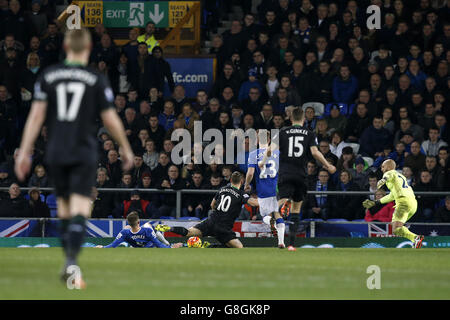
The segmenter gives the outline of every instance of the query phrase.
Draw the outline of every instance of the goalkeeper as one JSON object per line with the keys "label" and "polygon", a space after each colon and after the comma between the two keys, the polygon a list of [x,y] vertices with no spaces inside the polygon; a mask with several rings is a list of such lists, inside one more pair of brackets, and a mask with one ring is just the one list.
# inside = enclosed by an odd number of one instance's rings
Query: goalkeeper
{"label": "goalkeeper", "polygon": [[366,199],[363,203],[364,208],[369,209],[376,205],[384,204],[395,201],[395,211],[394,211],[391,224],[392,224],[393,233],[397,236],[406,238],[414,243],[414,248],[421,248],[424,237],[423,235],[416,235],[403,225],[414,215],[417,210],[417,202],[412,188],[408,185],[407,180],[403,175],[395,170],[396,166],[395,161],[388,159],[383,162],[381,169],[383,173],[383,178],[377,182],[377,189],[380,189],[385,183],[390,192],[389,194],[376,201]]}

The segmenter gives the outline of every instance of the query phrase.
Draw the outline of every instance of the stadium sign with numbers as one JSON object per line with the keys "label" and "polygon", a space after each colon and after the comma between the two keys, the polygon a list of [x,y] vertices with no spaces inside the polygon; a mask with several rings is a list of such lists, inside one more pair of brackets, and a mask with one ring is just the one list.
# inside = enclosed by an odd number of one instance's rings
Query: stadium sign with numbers
{"label": "stadium sign with numbers", "polygon": [[71,2],[79,7],[80,7],[80,14],[81,22],[82,26],[87,27],[94,27],[98,24],[103,23],[103,1],[75,1]]}
{"label": "stadium sign with numbers", "polygon": [[[176,1],[178,2],[172,1],[174,2],[169,2],[169,27],[171,28],[175,27],[178,22],[186,15],[189,10],[194,4],[194,2],[188,1]],[[194,26],[194,21],[192,16],[184,26],[186,28],[193,28]]]}
{"label": "stadium sign with numbers", "polygon": [[[81,10],[81,21],[83,26],[88,27],[94,27],[97,23],[102,23],[108,28],[144,27],[149,22],[155,23],[156,27],[163,28],[169,27],[173,28],[179,22],[195,3],[194,1],[134,1],[130,2],[126,1],[113,1],[109,2],[95,1],[74,1],[73,3],[79,6]],[[192,17],[184,26],[184,28],[191,28],[195,25]]]}

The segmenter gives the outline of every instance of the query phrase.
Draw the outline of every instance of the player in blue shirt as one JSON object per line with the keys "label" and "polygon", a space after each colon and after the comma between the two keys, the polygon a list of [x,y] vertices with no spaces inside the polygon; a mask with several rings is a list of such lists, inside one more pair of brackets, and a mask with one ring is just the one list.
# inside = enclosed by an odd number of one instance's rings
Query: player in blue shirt
{"label": "player in blue shirt", "polygon": [[248,191],[251,189],[250,184],[255,175],[256,188],[260,213],[263,218],[263,222],[270,226],[273,235],[278,237],[278,248],[285,248],[284,240],[285,230],[285,224],[282,217],[278,211],[277,190],[277,186],[279,162],[279,151],[274,152],[267,160],[264,166],[261,168],[257,165],[263,158],[268,144],[263,144],[261,140],[258,141],[261,148],[253,151],[249,154],[248,163],[248,167],[244,189]]}
{"label": "player in blue shirt", "polygon": [[[182,246],[182,243],[177,243],[170,245],[161,233],[155,231],[150,223],[147,223],[142,226],[140,224],[139,216],[137,212],[134,211],[128,214],[127,219],[129,226],[127,226],[117,235],[115,240],[110,244],[103,248],[116,248],[120,243],[125,242],[129,244],[130,246],[138,248],[151,248],[155,247],[160,248],[178,248]],[[97,248],[102,248],[104,247],[99,245]]]}

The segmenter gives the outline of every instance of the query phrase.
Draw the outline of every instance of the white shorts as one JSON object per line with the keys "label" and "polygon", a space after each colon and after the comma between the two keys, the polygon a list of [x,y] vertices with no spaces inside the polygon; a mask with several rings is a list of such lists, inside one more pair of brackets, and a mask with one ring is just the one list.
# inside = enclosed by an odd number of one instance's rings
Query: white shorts
{"label": "white shorts", "polygon": [[277,197],[273,196],[275,197],[259,198],[258,197],[259,209],[260,215],[263,217],[269,215],[273,212],[278,212],[278,204]]}

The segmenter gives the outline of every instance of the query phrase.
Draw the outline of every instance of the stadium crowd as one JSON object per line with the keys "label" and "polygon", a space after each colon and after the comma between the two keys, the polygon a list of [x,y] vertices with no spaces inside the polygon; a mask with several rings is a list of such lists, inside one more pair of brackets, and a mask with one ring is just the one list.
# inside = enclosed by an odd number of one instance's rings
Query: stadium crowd
{"label": "stadium crowd", "polygon": [[[250,12],[251,1],[242,1],[244,20],[232,20],[230,30],[212,36],[211,54],[217,58],[217,75],[212,88],[198,91],[196,97],[187,97],[183,86],[174,83],[171,68],[155,38],[155,25],[149,22],[141,36],[136,28],[129,31],[129,42],[123,46],[116,46],[109,31],[99,24],[92,31],[94,42],[90,65],[109,77],[115,96],[114,105],[123,122],[135,153],[134,170],[122,173],[119,151],[99,121],[98,141],[100,153],[92,218],[123,217],[132,210],[138,210],[144,219],[175,215],[175,194],[98,192],[99,188],[217,189],[227,183],[234,169],[246,173],[246,165],[223,164],[220,160],[209,165],[188,163],[179,166],[172,164],[170,155],[174,145],[170,134],[177,128],[193,129],[194,121],[202,121],[203,129],[216,128],[223,130],[237,128],[274,129],[289,124],[288,111],[290,106],[302,106],[305,111],[305,126],[317,133],[320,151],[339,169],[333,176],[310,160],[307,167],[309,191],[343,191],[338,195],[308,195],[302,210],[304,218],[390,221],[393,210],[392,204],[385,205],[379,212],[364,211],[361,203],[365,196],[349,196],[346,191],[372,191],[370,198],[383,197],[383,189],[376,193],[376,182],[381,176],[380,165],[386,159],[393,159],[415,191],[450,191],[449,153],[450,133],[450,73],[450,1],[424,0],[317,0],[262,0],[255,15]],[[48,129],[43,127],[33,154],[33,172],[26,184],[17,184],[13,169],[14,159],[32,99],[34,82],[43,68],[64,59],[62,47],[63,34],[55,15],[55,2],[42,0],[24,1],[0,0],[0,187],[9,187],[9,192],[0,193],[0,216],[49,216],[50,212],[45,204],[47,193],[39,197],[39,189],[32,189],[26,200],[21,195],[20,187],[48,187],[52,184],[43,161]],[[419,210],[411,221],[450,222],[450,198],[418,196]],[[182,216],[207,217],[211,195],[192,194],[183,198]],[[228,6],[227,1],[204,1],[209,18],[205,27],[208,33],[217,31],[222,9]],[[381,8],[381,29],[368,30],[366,8],[373,3]],[[249,207],[243,210],[241,219],[259,219],[258,211]],[[163,96],[166,81],[172,95]],[[215,148],[216,155],[223,155],[224,146]],[[246,159],[250,147],[246,142]]]}

